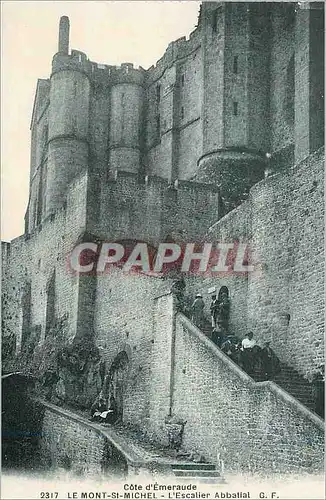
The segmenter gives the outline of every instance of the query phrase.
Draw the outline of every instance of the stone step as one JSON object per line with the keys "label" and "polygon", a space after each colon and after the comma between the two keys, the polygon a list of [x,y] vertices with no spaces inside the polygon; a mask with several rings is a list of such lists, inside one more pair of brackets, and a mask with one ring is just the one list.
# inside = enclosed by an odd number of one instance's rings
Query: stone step
{"label": "stone step", "polygon": [[186,477],[184,476],[191,477],[220,477],[220,473],[216,470],[210,470],[194,469],[190,470],[184,469],[174,469],[174,474],[179,477]]}
{"label": "stone step", "polygon": [[172,465],[172,469],[176,471],[177,470],[193,470],[200,471],[198,470],[205,471],[216,471],[216,467],[215,464],[210,463],[198,462],[190,462],[188,463],[173,463]]}
{"label": "stone step", "polygon": [[273,381],[282,387],[286,388],[290,388],[292,390],[300,391],[308,393],[312,393],[312,389],[310,387],[302,386],[298,384],[292,384],[289,382],[283,382],[275,380]]}
{"label": "stone step", "polygon": [[295,398],[301,403],[306,406],[315,406],[315,402],[314,401],[310,401],[306,399],[302,398],[303,399],[299,398]]}
{"label": "stone step", "polygon": [[306,379],[303,379],[299,374],[299,373],[294,371],[282,369],[282,370],[275,375],[276,377],[281,376],[289,377],[294,379],[298,379],[301,380],[306,381]]}
{"label": "stone step", "polygon": [[[290,366],[280,363],[280,372],[271,379],[269,380],[277,385],[304,405],[313,412],[315,408],[315,401],[311,385],[308,380],[302,377],[299,372]],[[248,374],[257,382],[267,381],[266,379],[262,374],[260,370],[254,371]]]}
{"label": "stone step", "polygon": [[309,392],[294,389],[290,387],[282,386],[280,385],[281,388],[294,395],[294,394],[299,397],[300,396],[305,397],[309,399],[313,400],[313,395]]}
{"label": "stone step", "polygon": [[283,386],[287,386],[293,388],[295,391],[295,389],[299,390],[312,392],[312,388],[308,386],[297,384],[292,384],[291,381],[285,381],[283,382],[275,380],[273,381],[279,384],[283,384]]}
{"label": "stone step", "polygon": [[311,386],[308,381],[304,381],[294,377],[286,377],[283,375],[277,375],[273,377],[273,379],[274,381],[279,380],[277,381],[282,381],[286,382],[287,381],[292,383],[296,385],[301,385],[307,387],[311,387]]}
{"label": "stone step", "polygon": [[315,403],[310,401],[303,400],[299,398],[295,398],[304,405],[310,408],[314,408],[315,407]]}
{"label": "stone step", "polygon": [[305,394],[302,394],[291,391],[292,390],[281,388],[284,390],[294,397],[298,399],[306,401],[311,403],[314,402],[314,398],[311,397]]}
{"label": "stone step", "polygon": [[289,384],[283,384],[285,385],[278,384],[286,390],[290,390],[296,393],[301,394],[309,395],[309,396],[313,397],[313,392],[309,389],[304,388],[300,387],[292,386]]}
{"label": "stone step", "polygon": [[312,399],[309,399],[301,396],[297,396],[297,399],[307,404],[311,404],[310,405],[315,403],[316,402]]}
{"label": "stone step", "polygon": [[295,394],[296,397],[300,399],[302,399],[308,402],[314,402],[314,398],[308,396],[304,394]]}

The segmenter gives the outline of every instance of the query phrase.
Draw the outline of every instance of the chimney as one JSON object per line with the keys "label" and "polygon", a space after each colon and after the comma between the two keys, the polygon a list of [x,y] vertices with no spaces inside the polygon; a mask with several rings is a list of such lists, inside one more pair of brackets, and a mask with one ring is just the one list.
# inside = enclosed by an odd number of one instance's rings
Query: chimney
{"label": "chimney", "polygon": [[67,16],[63,16],[60,18],[59,31],[58,52],[62,54],[68,55],[69,51],[69,36],[70,24],[69,19]]}

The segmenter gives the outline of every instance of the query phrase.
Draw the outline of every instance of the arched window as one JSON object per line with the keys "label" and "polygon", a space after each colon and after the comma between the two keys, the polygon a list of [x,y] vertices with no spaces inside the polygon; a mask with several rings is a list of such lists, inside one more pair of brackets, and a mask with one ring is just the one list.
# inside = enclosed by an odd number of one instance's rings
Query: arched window
{"label": "arched window", "polygon": [[227,297],[225,298],[229,299],[229,291],[227,287],[226,286],[222,286],[219,291],[218,294],[218,298],[219,302],[223,297]]}
{"label": "arched window", "polygon": [[126,390],[127,381],[129,369],[129,359],[127,354],[125,351],[121,351],[116,357],[113,362],[109,371],[108,380],[108,394],[109,398],[114,397],[117,406],[117,410],[119,419],[122,419],[123,415],[124,398]]}

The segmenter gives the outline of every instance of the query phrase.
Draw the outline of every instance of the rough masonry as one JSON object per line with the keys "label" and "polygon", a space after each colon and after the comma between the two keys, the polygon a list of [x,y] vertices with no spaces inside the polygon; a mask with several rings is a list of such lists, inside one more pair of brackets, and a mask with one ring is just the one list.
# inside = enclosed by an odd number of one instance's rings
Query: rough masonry
{"label": "rough masonry", "polygon": [[[154,246],[177,235],[185,242],[220,241],[249,243],[256,272],[245,276],[186,277],[186,292],[190,301],[199,290],[207,301],[209,287],[227,285],[231,299],[230,329],[241,338],[251,328],[259,342],[269,339],[282,362],[296,369],[303,377],[311,379],[323,363],[323,148],[323,35],[323,5],[319,3],[204,2],[200,9],[198,25],[188,37],[171,42],[161,59],[147,70],[125,63],[119,67],[90,61],[85,53],[70,48],[68,17],[60,19],[58,52],[53,56],[51,76],[37,82],[31,125],[31,156],[29,200],[25,218],[25,233],[11,242],[2,242],[3,282],[3,360],[5,369],[32,372],[38,376],[40,392],[55,405],[71,404],[87,409],[102,390],[115,394],[125,422],[138,426],[153,439],[166,443],[166,418],[179,414],[190,419],[185,431],[184,447],[204,454],[211,460],[220,453],[229,468],[240,467],[256,470],[262,456],[272,453],[264,466],[275,470],[274,462],[291,469],[317,470],[322,442],[320,426],[308,416],[271,393],[247,385],[200,340],[181,328],[169,292],[172,280],[143,275],[131,276],[118,269],[102,276],[78,276],[70,272],[67,257],[77,243],[91,241],[145,241]],[[234,453],[242,438],[237,434],[229,450],[216,429],[230,416],[228,431],[243,425],[242,407],[260,431],[248,427],[243,450],[252,451],[238,457]],[[202,383],[206,383],[198,403],[184,397]],[[219,383],[226,403],[220,402],[220,413],[215,409],[218,397],[212,389]],[[270,442],[262,428],[285,429],[283,438],[276,432]],[[216,421],[208,433],[212,451],[206,439],[197,441],[214,417]],[[306,425],[312,437],[309,443],[297,427]],[[226,387],[229,376],[233,380],[231,389]],[[297,455],[290,456],[294,441]],[[302,462],[292,459],[303,453]]]}

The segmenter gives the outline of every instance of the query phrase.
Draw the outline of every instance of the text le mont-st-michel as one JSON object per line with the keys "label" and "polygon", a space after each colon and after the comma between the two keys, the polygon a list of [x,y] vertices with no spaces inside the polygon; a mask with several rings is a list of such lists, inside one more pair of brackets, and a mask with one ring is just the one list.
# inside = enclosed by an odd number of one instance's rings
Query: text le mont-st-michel
{"label": "text le mont-st-michel", "polygon": [[[70,500],[90,499],[105,500],[202,500],[225,499],[251,499],[250,492],[238,491],[221,491],[201,492],[197,490],[189,491],[181,491],[177,489],[169,490],[168,488],[163,491],[128,491],[120,492],[116,491],[108,492],[95,492],[91,491],[85,492],[68,492],[67,497]],[[266,498],[265,496],[260,498]]]}

